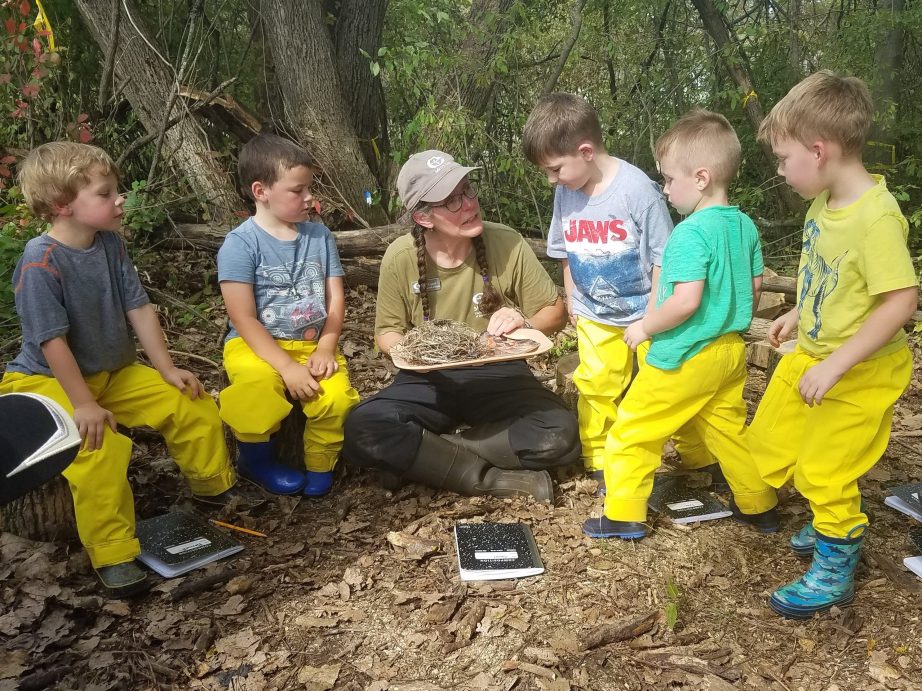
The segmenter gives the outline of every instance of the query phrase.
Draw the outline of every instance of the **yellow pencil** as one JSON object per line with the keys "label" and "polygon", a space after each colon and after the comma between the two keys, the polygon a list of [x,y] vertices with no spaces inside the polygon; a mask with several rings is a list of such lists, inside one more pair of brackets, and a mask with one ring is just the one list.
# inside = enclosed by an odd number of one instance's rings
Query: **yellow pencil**
{"label": "yellow pencil", "polygon": [[241,527],[220,521],[213,519],[209,519],[212,524],[237,531],[243,533],[260,537],[268,537],[265,533]]}

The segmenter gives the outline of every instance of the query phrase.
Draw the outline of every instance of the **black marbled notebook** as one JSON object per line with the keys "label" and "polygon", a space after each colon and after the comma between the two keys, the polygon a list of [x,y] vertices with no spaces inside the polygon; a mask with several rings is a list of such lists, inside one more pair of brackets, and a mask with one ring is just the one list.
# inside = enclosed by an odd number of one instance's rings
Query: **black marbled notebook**
{"label": "black marbled notebook", "polygon": [[662,474],[655,476],[653,489],[647,504],[651,510],[662,513],[676,523],[683,524],[712,520],[728,517],[733,514],[716,497],[705,489],[688,487],[682,477]]}
{"label": "black marbled notebook", "polygon": [[166,577],[175,577],[243,550],[243,545],[199,516],[188,512],[177,511],[139,521],[136,527],[136,535],[141,545],[142,551],[138,559],[160,575]]}
{"label": "black marbled notebook", "polygon": [[455,525],[455,536],[461,580],[489,580],[518,578],[542,574],[544,570],[533,535],[528,525],[521,523],[460,523]]}
{"label": "black marbled notebook", "polygon": [[888,494],[884,501],[886,505],[914,518],[918,521],[922,521],[922,483],[912,483],[891,487],[887,489]]}

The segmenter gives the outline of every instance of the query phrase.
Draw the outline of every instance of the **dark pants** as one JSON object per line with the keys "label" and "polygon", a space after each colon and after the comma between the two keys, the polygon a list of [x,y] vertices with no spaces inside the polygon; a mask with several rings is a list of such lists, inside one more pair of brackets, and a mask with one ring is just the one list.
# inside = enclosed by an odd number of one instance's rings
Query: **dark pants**
{"label": "dark pants", "polygon": [[417,455],[423,429],[439,434],[454,432],[461,424],[475,427],[481,424],[509,420],[509,443],[525,468],[542,469],[576,462],[581,454],[577,421],[559,397],[542,386],[534,377],[524,361],[512,361],[481,366],[442,370],[426,373],[401,370],[391,385],[353,408],[345,424],[345,442],[341,455],[350,464],[369,467],[381,467],[402,475]]}

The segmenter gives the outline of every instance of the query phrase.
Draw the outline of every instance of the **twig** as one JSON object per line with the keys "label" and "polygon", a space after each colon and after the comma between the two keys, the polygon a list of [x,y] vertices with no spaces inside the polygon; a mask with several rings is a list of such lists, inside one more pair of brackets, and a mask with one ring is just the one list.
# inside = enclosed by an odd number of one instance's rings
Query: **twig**
{"label": "twig", "polygon": [[184,582],[173,591],[170,596],[170,602],[174,603],[190,595],[197,594],[210,589],[214,586],[228,581],[238,573],[234,570],[230,569],[224,569],[213,574],[194,580]]}
{"label": "twig", "polygon": [[144,288],[148,293],[152,293],[162,299],[193,314],[200,319],[207,322],[209,321],[207,315],[206,315],[195,307],[184,302],[160,290],[148,285],[143,285]]}

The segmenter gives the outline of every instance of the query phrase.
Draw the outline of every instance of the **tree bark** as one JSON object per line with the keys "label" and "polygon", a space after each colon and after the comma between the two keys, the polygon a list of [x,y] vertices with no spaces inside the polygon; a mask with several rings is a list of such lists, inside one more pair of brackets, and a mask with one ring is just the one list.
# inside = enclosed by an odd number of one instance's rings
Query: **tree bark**
{"label": "tree bark", "polygon": [[[164,104],[171,102],[178,86],[171,66],[166,65],[154,49],[151,34],[142,23],[140,13],[126,0],[127,15],[123,6],[117,45],[113,46],[114,38],[110,32],[111,22],[111,5],[95,0],[75,0],[83,22],[105,55],[115,50],[115,74],[125,83],[124,94],[147,131],[155,134],[164,122]],[[164,133],[164,154],[183,175],[207,212],[210,219],[219,224],[230,226],[234,219],[233,212],[244,207],[229,174],[220,167],[204,136],[192,117],[187,117]]]}
{"label": "tree bark", "polygon": [[[711,37],[718,49],[722,63],[734,82],[744,95],[743,110],[756,133],[764,117],[763,109],[740,47],[730,34],[723,16],[712,0],[692,0],[706,31]],[[804,203],[786,184],[779,187],[781,199],[787,211],[796,216],[801,216],[804,212]],[[770,146],[764,143],[759,143],[770,170],[775,171],[775,160]]]}
{"label": "tree bark", "polygon": [[460,105],[475,119],[482,118],[487,112],[493,96],[495,81],[491,74],[484,78],[483,70],[491,65],[501,44],[511,25],[509,13],[514,0],[473,0],[469,14],[470,30],[461,47],[461,61],[463,78],[460,88]]}
{"label": "tree bark", "polygon": [[334,49],[320,0],[279,0],[275,2],[261,0],[261,11],[264,23],[267,43],[271,48],[277,65],[286,65],[275,74],[281,88],[286,119],[316,159],[325,176],[321,183],[328,183],[344,203],[346,216],[366,226],[384,223],[387,219],[381,206],[366,206],[365,191],[374,192],[378,186],[365,159],[350,117],[335,63]]}
{"label": "tree bark", "polygon": [[41,487],[18,499],[0,508],[0,532],[8,532],[30,540],[49,541],[76,537],[76,524],[71,493],[67,481],[60,476]]}
{"label": "tree bark", "polygon": [[375,59],[381,43],[387,0],[340,0],[334,10],[336,18],[333,33],[337,72],[342,93],[347,102],[348,111],[366,162],[378,181],[381,189],[387,189],[387,155],[390,147],[384,93],[380,78],[372,74],[368,59],[361,51]]}

